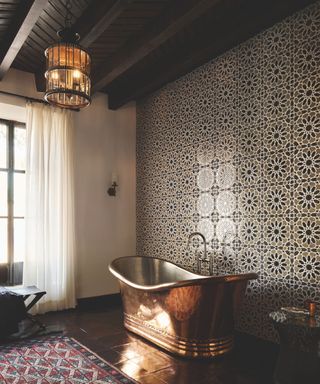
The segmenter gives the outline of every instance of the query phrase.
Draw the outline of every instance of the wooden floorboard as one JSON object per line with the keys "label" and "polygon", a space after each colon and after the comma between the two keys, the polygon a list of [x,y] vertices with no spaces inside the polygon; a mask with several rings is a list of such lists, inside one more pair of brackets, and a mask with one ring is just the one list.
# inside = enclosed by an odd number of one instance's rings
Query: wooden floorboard
{"label": "wooden floorboard", "polygon": [[271,384],[274,365],[276,346],[239,334],[236,350],[228,355],[211,360],[198,361],[176,357],[145,341],[141,338],[124,330],[122,322],[122,310],[120,305],[108,308],[89,310],[73,310],[39,316],[40,320],[47,325],[52,325],[61,327],[66,335],[73,337],[130,376],[143,384],[180,384],[206,384],[211,383],[234,384]]}

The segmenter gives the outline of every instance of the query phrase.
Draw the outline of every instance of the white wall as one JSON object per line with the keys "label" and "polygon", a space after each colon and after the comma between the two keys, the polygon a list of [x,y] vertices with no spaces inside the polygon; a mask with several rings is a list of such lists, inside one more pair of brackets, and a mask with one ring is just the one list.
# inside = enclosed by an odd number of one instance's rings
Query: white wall
{"label": "white wall", "polygon": [[[135,254],[135,127],[136,117],[134,104],[128,105],[116,111],[108,111],[107,96],[99,93],[94,96],[92,104],[80,112],[74,112],[75,122],[75,200],[77,255],[77,298],[103,295],[118,292],[118,284],[108,271],[108,265],[115,257]],[[30,97],[41,98],[43,94],[36,92],[33,74],[11,69],[0,83],[0,90],[16,93]],[[0,94],[0,117],[20,121],[25,121],[25,100]],[[112,172],[118,172],[119,186],[116,197],[111,197],[107,194],[107,190],[110,185]]]}
{"label": "white wall", "polygon": [[[30,73],[17,70],[14,69],[10,69],[2,81],[0,81],[0,90],[25,96],[36,98],[42,98],[44,93],[37,92],[35,84],[34,75]],[[22,99],[17,97],[7,96],[0,94],[0,118],[18,121],[25,122],[26,118],[26,113],[25,108],[26,102]]]}
{"label": "white wall", "polygon": [[[78,297],[89,297],[118,292],[118,284],[108,271],[108,264],[116,257],[135,254],[135,114],[135,104],[130,104],[116,111],[110,111],[107,107],[107,95],[97,94],[93,99],[92,105],[75,115],[76,137],[76,146],[75,150],[76,172],[75,188],[76,192],[76,223],[78,263]],[[116,197],[111,197],[107,194],[107,190],[111,183],[111,172],[117,172],[119,186]]]}

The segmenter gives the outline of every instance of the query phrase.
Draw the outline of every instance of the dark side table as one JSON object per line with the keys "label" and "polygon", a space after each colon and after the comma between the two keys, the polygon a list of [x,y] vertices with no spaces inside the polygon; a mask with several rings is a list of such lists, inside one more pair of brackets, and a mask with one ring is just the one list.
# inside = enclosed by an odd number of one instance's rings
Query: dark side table
{"label": "dark side table", "polygon": [[320,383],[320,313],[316,314],[313,318],[306,313],[297,313],[291,312],[286,309],[283,309],[270,313],[273,324],[279,335],[280,339],[280,347],[278,359],[274,375],[274,384],[316,384]]}

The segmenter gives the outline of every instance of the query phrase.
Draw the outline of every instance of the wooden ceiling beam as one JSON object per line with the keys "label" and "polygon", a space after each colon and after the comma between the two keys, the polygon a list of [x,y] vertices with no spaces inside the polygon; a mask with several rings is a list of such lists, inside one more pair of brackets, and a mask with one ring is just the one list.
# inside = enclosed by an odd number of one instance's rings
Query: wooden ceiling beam
{"label": "wooden ceiling beam", "polygon": [[154,65],[149,67],[147,71],[139,74],[135,72],[116,81],[107,88],[108,96],[109,108],[114,110],[131,101],[140,99],[155,91],[170,82],[175,80],[180,77],[217,56],[239,44],[300,9],[302,7],[314,2],[314,0],[267,0],[256,5],[256,0],[247,0],[239,2],[238,7],[234,5],[227,12],[227,18],[224,9],[215,11],[215,17],[204,30],[202,34],[197,36],[192,43],[188,42],[178,50],[171,55],[165,57]]}
{"label": "wooden ceiling beam", "polygon": [[85,12],[82,16],[75,24],[74,29],[79,33],[81,38],[80,41],[81,45],[86,48],[88,47],[100,37],[106,30],[118,17],[133,0],[117,0],[111,8],[105,9],[104,1],[99,0],[95,0],[90,7],[89,12]]}
{"label": "wooden ceiling beam", "polygon": [[48,0],[26,0],[21,2],[13,21],[1,45],[0,52],[0,80],[2,80],[4,76],[9,69],[11,65],[38,19],[41,13],[47,4]]}
{"label": "wooden ceiling beam", "polygon": [[[98,0],[94,0],[81,16],[75,23],[73,26],[73,30],[80,34],[80,44],[85,48],[87,48],[99,38],[133,0],[116,0],[114,4],[110,7],[110,3],[105,1]],[[41,66],[41,69],[35,73],[35,78],[36,86],[38,91],[44,92],[46,87],[44,74],[45,72],[45,66]]]}
{"label": "wooden ceiling beam", "polygon": [[129,40],[123,47],[104,63],[100,65],[97,69],[93,79],[93,91],[100,91],[142,59],[155,49],[189,25],[195,20],[201,16],[221,0],[175,0],[166,10],[166,11],[145,30],[143,31],[139,37],[133,40]]}

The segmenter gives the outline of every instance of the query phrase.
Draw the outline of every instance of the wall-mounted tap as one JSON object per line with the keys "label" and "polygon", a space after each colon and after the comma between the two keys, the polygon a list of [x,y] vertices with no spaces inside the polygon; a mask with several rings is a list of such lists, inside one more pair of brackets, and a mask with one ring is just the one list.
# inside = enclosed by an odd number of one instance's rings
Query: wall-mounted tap
{"label": "wall-mounted tap", "polygon": [[213,258],[211,254],[208,258],[207,249],[206,239],[205,237],[202,233],[198,232],[194,232],[190,234],[188,240],[188,247],[189,247],[191,239],[194,237],[198,236],[202,239],[204,247],[204,251],[203,258],[200,253],[200,255],[199,258],[196,254],[197,260],[197,271],[200,275],[201,271],[201,263],[202,261],[209,262],[209,271],[210,275],[213,275]]}

